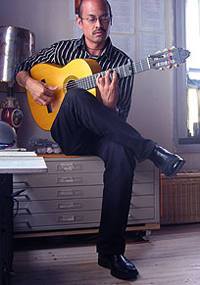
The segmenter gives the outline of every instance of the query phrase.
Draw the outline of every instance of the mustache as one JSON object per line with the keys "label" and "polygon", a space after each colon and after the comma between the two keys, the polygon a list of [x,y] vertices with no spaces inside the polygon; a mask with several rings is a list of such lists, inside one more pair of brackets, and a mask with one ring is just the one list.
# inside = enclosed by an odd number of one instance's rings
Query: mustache
{"label": "mustache", "polygon": [[99,28],[93,31],[93,35],[94,34],[97,32],[101,31],[105,33],[107,31],[105,29],[101,27],[102,28]]}

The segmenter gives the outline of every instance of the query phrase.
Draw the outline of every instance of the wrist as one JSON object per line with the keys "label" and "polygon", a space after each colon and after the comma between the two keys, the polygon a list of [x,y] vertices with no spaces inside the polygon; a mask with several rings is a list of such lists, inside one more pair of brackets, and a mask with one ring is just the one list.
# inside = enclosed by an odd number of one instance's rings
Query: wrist
{"label": "wrist", "polygon": [[114,113],[118,115],[119,114],[119,110],[116,106],[115,108],[111,108],[111,109]]}
{"label": "wrist", "polygon": [[31,80],[31,78],[28,72],[24,71],[19,72],[16,76],[16,79],[19,85],[25,88],[26,89],[28,89],[28,82],[30,78]]}

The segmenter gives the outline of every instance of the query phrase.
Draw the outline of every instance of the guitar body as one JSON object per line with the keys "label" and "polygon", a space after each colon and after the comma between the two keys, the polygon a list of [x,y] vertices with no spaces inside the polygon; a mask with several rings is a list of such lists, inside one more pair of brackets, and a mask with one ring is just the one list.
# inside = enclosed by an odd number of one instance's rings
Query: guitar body
{"label": "guitar body", "polygon": [[[89,59],[75,59],[70,62],[65,66],[63,67],[59,65],[42,63],[35,65],[31,70],[31,77],[39,81],[45,82],[47,84],[53,86],[58,86],[58,87],[50,104],[51,112],[49,112],[47,106],[41,106],[33,100],[31,95],[27,90],[27,96],[30,109],[33,117],[35,121],[39,127],[45,130],[50,130],[53,123],[56,117],[61,105],[67,91],[67,84],[71,83],[72,81],[92,75],[97,73],[101,71],[101,67],[95,60]],[[99,97],[98,88],[93,88],[88,90],[92,94],[98,98]]]}

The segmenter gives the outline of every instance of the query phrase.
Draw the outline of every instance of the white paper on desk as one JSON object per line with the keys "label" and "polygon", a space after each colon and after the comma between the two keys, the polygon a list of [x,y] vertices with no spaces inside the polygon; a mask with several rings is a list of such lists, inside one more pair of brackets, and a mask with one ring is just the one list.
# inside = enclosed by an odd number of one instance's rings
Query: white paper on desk
{"label": "white paper on desk", "polygon": [[44,157],[39,157],[35,156],[31,157],[24,156],[22,157],[0,157],[0,173],[14,173],[12,174],[19,173],[38,173],[47,171],[47,166],[43,158]]}
{"label": "white paper on desk", "polygon": [[165,5],[164,0],[139,0],[138,5],[139,25],[139,30],[142,31],[162,31],[162,33],[165,29]]}
{"label": "white paper on desk", "polygon": [[128,0],[124,1],[118,0],[110,0],[109,2],[112,8],[113,18],[113,23],[111,29],[112,32],[119,33],[134,33],[134,29],[135,27],[134,22],[135,8],[135,1],[133,0]]}
{"label": "white paper on desk", "polygon": [[34,152],[30,151],[21,151],[7,150],[3,150],[5,151],[0,151],[0,160],[2,156],[3,157],[17,157],[15,156],[22,157],[33,157],[38,155]]}

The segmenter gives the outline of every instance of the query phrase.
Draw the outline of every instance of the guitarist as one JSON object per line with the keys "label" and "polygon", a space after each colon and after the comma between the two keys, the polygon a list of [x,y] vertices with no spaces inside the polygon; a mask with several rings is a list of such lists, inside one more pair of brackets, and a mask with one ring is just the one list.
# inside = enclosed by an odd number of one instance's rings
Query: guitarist
{"label": "guitarist", "polygon": [[168,177],[174,177],[186,160],[167,151],[151,140],[143,138],[133,127],[126,123],[126,120],[130,106],[133,81],[133,75],[119,80],[115,71],[111,81],[110,76],[112,68],[125,64],[130,60],[127,55],[112,45],[109,35],[112,19],[111,8],[107,0],[82,0],[79,7],[79,12],[76,20],[79,27],[83,32],[83,36],[79,39],[65,40],[54,44],[49,48],[42,49],[39,53],[29,58],[19,65],[16,72],[17,82],[28,90],[36,102],[41,105],[46,105],[50,102],[56,88],[35,80],[31,78],[29,72],[32,66],[42,62],[59,64],[64,66],[71,60],[77,58],[92,58],[97,60],[103,70],[107,70],[105,77],[98,76],[96,82],[101,95],[100,100],[81,88],[70,89],[64,99],[60,109],[51,129],[52,136],[66,155],[93,155],[101,157],[105,163],[104,184],[104,190],[101,219],[97,242],[98,264],[111,270],[111,274],[117,278],[127,280],[137,280],[138,272],[133,263],[125,258],[125,239],[124,235],[129,211],[134,171],[136,163],[149,159]]}

